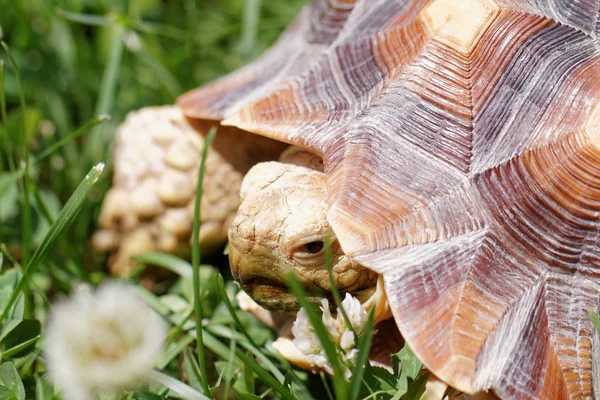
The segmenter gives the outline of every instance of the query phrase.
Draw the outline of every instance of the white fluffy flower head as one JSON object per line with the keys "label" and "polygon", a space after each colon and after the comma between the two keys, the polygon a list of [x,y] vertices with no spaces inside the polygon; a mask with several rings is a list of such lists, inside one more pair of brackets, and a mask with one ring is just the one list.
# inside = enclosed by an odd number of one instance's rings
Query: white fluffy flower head
{"label": "white fluffy flower head", "polygon": [[[363,331],[368,319],[367,313],[360,301],[347,293],[341,304],[353,329],[348,327],[339,308],[335,319],[331,314],[328,299],[321,299],[322,321],[332,341],[337,346],[338,355],[345,365],[354,364],[358,353],[354,332],[359,336]],[[294,336],[294,344],[306,357],[306,361],[331,373],[331,367],[328,361],[323,347],[309,319],[305,309],[301,308],[292,327],[292,332]],[[349,378],[350,370],[346,368],[346,378]]]}
{"label": "white fluffy flower head", "polygon": [[166,327],[162,320],[141,300],[134,294],[131,288],[123,284],[112,282],[103,284],[95,293],[86,288],[79,289],[68,299],[58,303],[53,307],[48,324],[47,338],[45,345],[49,371],[59,387],[63,389],[65,400],[83,400],[91,398],[96,391],[111,391],[133,386],[143,380],[152,367],[156,358],[160,352],[166,336]]}

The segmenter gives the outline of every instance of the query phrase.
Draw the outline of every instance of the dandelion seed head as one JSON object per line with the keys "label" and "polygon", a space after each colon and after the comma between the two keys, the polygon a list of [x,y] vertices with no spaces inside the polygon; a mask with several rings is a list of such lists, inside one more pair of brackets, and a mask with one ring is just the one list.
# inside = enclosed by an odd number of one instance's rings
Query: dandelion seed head
{"label": "dandelion seed head", "polygon": [[159,317],[125,285],[117,283],[106,283],[94,293],[86,289],[77,289],[70,298],[55,305],[50,316],[46,346],[46,353],[50,372],[59,387],[63,389],[65,400],[86,400],[96,391],[109,391],[134,386],[147,375],[162,347],[166,334],[166,327]]}

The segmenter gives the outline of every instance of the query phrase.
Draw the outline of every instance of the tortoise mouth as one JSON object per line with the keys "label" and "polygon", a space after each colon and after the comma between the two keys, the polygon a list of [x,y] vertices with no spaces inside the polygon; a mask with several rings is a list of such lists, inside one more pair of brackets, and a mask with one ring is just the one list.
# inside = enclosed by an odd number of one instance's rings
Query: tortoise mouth
{"label": "tortoise mouth", "polygon": [[[300,303],[295,295],[291,293],[289,288],[283,283],[259,276],[256,276],[239,281],[244,291],[255,301],[263,307],[269,310],[273,311],[293,313],[298,311],[301,307]],[[326,291],[304,288],[306,294],[305,297],[309,302],[317,304],[324,298],[328,299],[331,306],[335,306],[331,293]]]}

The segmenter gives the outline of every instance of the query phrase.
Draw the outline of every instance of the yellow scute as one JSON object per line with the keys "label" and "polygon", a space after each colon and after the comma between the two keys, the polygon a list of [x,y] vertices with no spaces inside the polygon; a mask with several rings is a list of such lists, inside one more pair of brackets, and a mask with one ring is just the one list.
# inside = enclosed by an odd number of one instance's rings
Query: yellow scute
{"label": "yellow scute", "polygon": [[463,53],[470,53],[498,13],[500,9],[498,5],[492,0],[432,0],[422,11],[420,17],[427,29],[429,34],[453,48]]}

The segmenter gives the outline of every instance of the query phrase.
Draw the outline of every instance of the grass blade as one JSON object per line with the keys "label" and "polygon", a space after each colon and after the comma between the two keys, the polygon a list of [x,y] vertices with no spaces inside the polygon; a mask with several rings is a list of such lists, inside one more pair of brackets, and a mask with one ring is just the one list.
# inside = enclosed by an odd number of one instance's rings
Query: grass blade
{"label": "grass blade", "polygon": [[244,4],[244,8],[242,28],[242,33],[240,49],[242,60],[245,62],[249,62],[253,57],[256,46],[260,16],[261,0],[245,0]]}
{"label": "grass blade", "polygon": [[0,43],[4,49],[14,69],[18,86],[20,106],[22,114],[21,128],[22,137],[21,150],[24,163],[23,192],[22,221],[22,263],[27,264],[29,260],[32,238],[32,220],[30,204],[31,183],[29,173],[29,154],[28,139],[26,133],[26,104],[20,71],[16,62],[8,46],[4,41],[0,41]]}
{"label": "grass blade", "polygon": [[247,342],[243,341],[244,336],[233,330],[221,325],[212,324],[205,329],[213,334],[230,339],[239,341],[241,346],[245,347],[249,351],[261,362],[262,362],[271,373],[279,382],[284,383],[285,377],[273,362],[257,347]]}
{"label": "grass blade", "polygon": [[85,25],[96,26],[107,26],[112,25],[116,19],[113,15],[108,17],[90,14],[77,13],[64,10],[60,8],[56,8],[56,13],[60,16],[70,21]]}
{"label": "grass blade", "polygon": [[135,261],[158,266],[175,273],[181,277],[187,278],[193,276],[193,270],[191,264],[176,256],[159,252],[150,252],[134,256],[131,258]]}
{"label": "grass blade", "polygon": [[331,249],[331,237],[327,235],[325,242],[324,252],[325,262],[326,267],[328,271],[329,280],[332,293],[336,306],[341,313],[348,329],[350,329],[354,335],[355,343],[358,343],[358,336],[351,323],[346,311],[342,306],[342,302],[341,295],[335,283],[333,272]]}
{"label": "grass blade", "polygon": [[67,136],[54,143],[43,151],[40,155],[36,157],[35,162],[36,164],[49,156],[61,147],[72,140],[73,140],[89,130],[91,128],[97,125],[106,121],[110,120],[110,115],[103,114],[96,117],[89,121],[79,128]]}
{"label": "grass blade", "polygon": [[245,354],[238,349],[236,352],[237,357],[241,359],[245,365],[249,367],[264,383],[277,392],[285,399],[290,400],[297,400],[295,396],[284,386],[268,372],[263,368],[251,357]]}
{"label": "grass blade", "polygon": [[151,380],[164,386],[183,397],[184,399],[189,400],[210,400],[209,398],[198,392],[196,390],[180,381],[165,374],[158,371],[155,370],[151,371],[149,376]]}
{"label": "grass blade", "polygon": [[198,362],[202,376],[201,382],[206,394],[210,393],[207,378],[206,360],[202,334],[202,323],[203,317],[200,302],[201,286],[199,270],[201,258],[200,245],[198,240],[200,228],[201,212],[200,206],[203,190],[203,183],[207,153],[216,135],[216,130],[214,127],[208,134],[205,140],[202,157],[199,169],[198,179],[194,209],[194,214],[192,234],[192,258],[193,278],[194,300],[194,305],[196,321],[196,335],[198,350]]}
{"label": "grass blade", "polygon": [[84,179],[77,188],[57,217],[55,223],[52,225],[31,259],[25,268],[23,275],[12,294],[10,300],[0,316],[0,326],[4,319],[31,275],[41,263],[54,243],[69,224],[74,220],[87,198],[93,186],[98,180],[102,173],[105,164],[101,163],[91,169]]}
{"label": "grass blade", "polygon": [[[114,25],[112,29],[114,29],[113,36],[111,42],[109,58],[102,77],[102,83],[95,110],[95,115],[109,114],[112,112],[122,59],[124,46],[123,42],[124,28],[119,25]],[[107,135],[103,135],[104,131],[102,126],[95,126],[89,136],[89,141],[86,146],[87,153],[85,162],[92,160],[105,159],[105,153],[108,146],[108,141],[112,138]]]}
{"label": "grass blade", "polygon": [[350,394],[350,399],[358,399],[363,376],[365,371],[365,366],[368,361],[371,346],[373,338],[374,324],[374,308],[369,314],[369,318],[367,323],[357,342],[357,347],[359,351],[354,369],[352,375]]}
{"label": "grass blade", "polygon": [[[4,85],[4,61],[0,59],[0,112],[4,113],[5,108]],[[2,171],[4,167],[4,160],[3,151],[8,148],[8,142],[5,137],[5,133],[6,129],[0,133],[0,171]],[[2,119],[4,122],[4,115],[2,115]],[[7,153],[8,156],[8,150]]]}
{"label": "grass blade", "polygon": [[334,390],[336,394],[336,398],[347,399],[347,383],[344,378],[344,372],[340,364],[336,348],[329,335],[321,319],[315,309],[315,305],[307,300],[304,289],[294,274],[290,273],[287,278],[286,282],[291,291],[297,298],[301,306],[305,308],[310,321],[324,349],[328,359],[332,367],[333,371]]}
{"label": "grass blade", "polygon": [[243,325],[240,321],[236,313],[225,289],[224,281],[222,275],[219,274],[217,281],[218,289],[221,296],[234,322],[237,327],[244,335],[254,347],[258,347],[252,338],[248,333]]}
{"label": "grass blade", "polygon": [[[8,162],[9,169],[13,172],[16,168],[15,166],[16,164],[12,152],[12,144],[10,138],[8,134],[7,119],[7,110],[5,92],[5,78],[4,61],[0,59],[0,116],[2,120],[4,131],[3,129],[2,137],[0,137],[0,151],[5,151]],[[0,170],[2,166],[0,163]]]}

